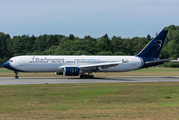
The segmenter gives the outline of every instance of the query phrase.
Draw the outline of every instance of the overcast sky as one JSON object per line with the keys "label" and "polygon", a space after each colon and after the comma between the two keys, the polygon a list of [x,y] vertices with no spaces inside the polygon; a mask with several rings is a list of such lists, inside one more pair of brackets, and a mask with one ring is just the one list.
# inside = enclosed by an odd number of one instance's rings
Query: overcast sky
{"label": "overcast sky", "polygon": [[130,37],[131,38],[137,36],[142,37],[146,37],[148,33],[153,37],[155,36],[156,32],[160,32],[164,27],[171,25],[179,25],[179,0],[1,0],[0,5],[0,31],[10,35],[12,37],[16,35],[33,35],[37,36],[45,34],[61,34],[67,36],[70,34],[72,34],[77,37],[83,38],[86,34],[96,38],[102,36],[107,33],[109,37],[116,36],[120,36],[124,38]]}

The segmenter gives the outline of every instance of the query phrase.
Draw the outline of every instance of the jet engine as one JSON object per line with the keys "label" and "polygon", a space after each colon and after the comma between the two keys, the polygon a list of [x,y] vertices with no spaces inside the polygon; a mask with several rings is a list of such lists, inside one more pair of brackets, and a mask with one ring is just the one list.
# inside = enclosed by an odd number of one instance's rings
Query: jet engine
{"label": "jet engine", "polygon": [[81,70],[77,67],[64,67],[63,75],[66,76],[78,76],[80,71]]}

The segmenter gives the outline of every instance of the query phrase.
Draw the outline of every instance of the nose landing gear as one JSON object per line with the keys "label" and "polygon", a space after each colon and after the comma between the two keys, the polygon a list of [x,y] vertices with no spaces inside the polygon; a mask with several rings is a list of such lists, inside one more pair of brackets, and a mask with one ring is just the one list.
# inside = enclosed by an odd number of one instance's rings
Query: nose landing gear
{"label": "nose landing gear", "polygon": [[18,73],[18,71],[14,71],[15,75],[15,78],[18,79],[19,78]]}

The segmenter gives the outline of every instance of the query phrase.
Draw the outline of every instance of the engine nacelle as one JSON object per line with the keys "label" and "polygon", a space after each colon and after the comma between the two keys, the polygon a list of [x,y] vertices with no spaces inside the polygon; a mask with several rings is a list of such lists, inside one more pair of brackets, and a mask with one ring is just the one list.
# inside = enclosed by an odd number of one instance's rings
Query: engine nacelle
{"label": "engine nacelle", "polygon": [[81,70],[77,67],[64,67],[63,75],[66,76],[78,76],[80,71]]}

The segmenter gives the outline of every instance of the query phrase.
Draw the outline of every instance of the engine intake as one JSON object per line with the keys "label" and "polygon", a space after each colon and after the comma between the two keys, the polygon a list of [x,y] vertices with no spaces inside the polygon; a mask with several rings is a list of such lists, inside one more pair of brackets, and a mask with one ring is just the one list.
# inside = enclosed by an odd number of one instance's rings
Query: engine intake
{"label": "engine intake", "polygon": [[78,76],[80,71],[81,70],[77,67],[64,67],[63,75],[68,76]]}

